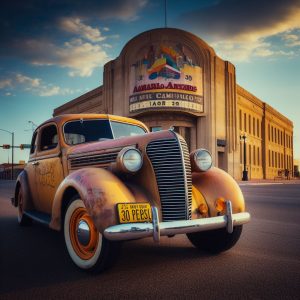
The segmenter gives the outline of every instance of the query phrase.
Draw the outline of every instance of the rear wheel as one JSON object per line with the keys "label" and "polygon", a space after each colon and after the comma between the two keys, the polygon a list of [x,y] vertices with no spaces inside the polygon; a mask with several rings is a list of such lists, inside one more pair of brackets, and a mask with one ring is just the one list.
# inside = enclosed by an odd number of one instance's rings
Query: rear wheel
{"label": "rear wheel", "polygon": [[100,272],[110,267],[117,257],[119,247],[119,243],[111,242],[104,237],[96,228],[84,205],[83,201],[79,199],[76,199],[70,202],[65,213],[64,226],[64,238],[68,252],[73,262],[81,269],[93,272]]}
{"label": "rear wheel", "polygon": [[18,193],[17,199],[18,207],[18,222],[20,226],[26,226],[31,224],[32,223],[32,219],[31,219],[26,215],[24,213],[24,193],[22,189],[22,186],[20,186]]}
{"label": "rear wheel", "polygon": [[230,249],[236,244],[240,237],[242,230],[242,225],[234,227],[234,228],[232,233],[228,233],[225,228],[220,229],[216,230],[202,232],[187,234],[188,238],[195,247],[202,250],[213,253],[219,253]]}

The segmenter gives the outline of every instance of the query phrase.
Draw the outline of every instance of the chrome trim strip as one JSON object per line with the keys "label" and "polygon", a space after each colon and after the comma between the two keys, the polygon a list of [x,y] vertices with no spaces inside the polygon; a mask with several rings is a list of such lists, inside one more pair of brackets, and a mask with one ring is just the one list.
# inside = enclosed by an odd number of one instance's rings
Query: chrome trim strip
{"label": "chrome trim strip", "polygon": [[182,147],[181,143],[179,139],[179,136],[174,132],[173,132],[175,136],[181,151],[180,151],[182,163],[184,176],[185,195],[186,209],[186,219],[188,220],[190,219],[189,212],[189,206],[188,191],[187,174],[185,163],[185,161]]}
{"label": "chrome trim strip", "polygon": [[233,231],[233,227],[232,210],[232,205],[231,201],[226,201],[226,209],[227,223],[227,227],[226,225],[227,231],[228,233],[232,233]]}
{"label": "chrome trim strip", "polygon": [[150,237],[152,236],[157,241],[157,233],[161,236],[165,236],[190,233],[213,230],[226,227],[228,232],[231,233],[231,227],[245,224],[249,222],[251,217],[249,213],[247,212],[232,214],[231,201],[226,202],[231,203],[226,206],[226,214],[222,216],[190,220],[183,220],[167,222],[161,222],[158,230],[157,225],[158,219],[153,218],[153,223],[132,223],[115,225],[107,228],[104,231],[104,236],[108,239],[114,241],[129,240]]}
{"label": "chrome trim strip", "polygon": [[53,158],[57,158],[58,156],[58,158],[61,156],[61,152],[57,153],[56,153],[40,156],[35,156],[35,158],[28,160],[28,163],[33,161],[40,160],[48,159]]}
{"label": "chrome trim strip", "polygon": [[158,243],[159,243],[160,239],[160,231],[158,209],[156,207],[152,207],[152,213],[153,235],[153,240]]}

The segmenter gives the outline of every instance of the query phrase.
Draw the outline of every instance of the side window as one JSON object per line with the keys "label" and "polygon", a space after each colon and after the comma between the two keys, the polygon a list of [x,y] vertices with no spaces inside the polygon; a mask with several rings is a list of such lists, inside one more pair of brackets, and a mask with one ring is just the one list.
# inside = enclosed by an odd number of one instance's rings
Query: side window
{"label": "side window", "polygon": [[36,145],[37,131],[33,134],[32,138],[30,150],[30,154],[33,154],[35,151]]}
{"label": "side window", "polygon": [[44,151],[56,148],[58,144],[58,138],[57,129],[55,125],[50,125],[42,129],[41,134],[41,139],[39,151]]}

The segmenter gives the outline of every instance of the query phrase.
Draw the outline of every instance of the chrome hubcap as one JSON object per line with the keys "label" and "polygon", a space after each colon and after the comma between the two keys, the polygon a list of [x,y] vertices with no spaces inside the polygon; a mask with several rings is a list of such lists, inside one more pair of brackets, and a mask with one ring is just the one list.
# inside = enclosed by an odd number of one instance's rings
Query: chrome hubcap
{"label": "chrome hubcap", "polygon": [[88,245],[91,237],[90,228],[87,222],[83,220],[82,220],[78,223],[77,232],[77,236],[78,240],[81,245],[86,246]]}

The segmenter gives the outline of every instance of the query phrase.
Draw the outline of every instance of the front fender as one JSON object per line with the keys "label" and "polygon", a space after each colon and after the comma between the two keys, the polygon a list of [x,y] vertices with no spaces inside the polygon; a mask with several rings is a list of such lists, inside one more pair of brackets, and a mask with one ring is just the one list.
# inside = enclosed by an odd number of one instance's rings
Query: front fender
{"label": "front fender", "polygon": [[28,177],[27,173],[24,169],[18,176],[16,180],[14,195],[13,205],[16,207],[18,206],[18,194],[20,189],[22,189],[23,197],[23,209],[26,210],[30,210],[34,208],[32,200],[31,193],[29,186]]}
{"label": "front fender", "polygon": [[97,229],[102,233],[106,227],[118,224],[118,218],[116,208],[116,203],[124,203],[135,202],[135,197],[119,178],[107,170],[98,168],[85,168],[73,172],[65,178],[58,188],[54,200],[52,208],[52,218],[49,226],[54,229],[60,230],[61,226],[61,210],[63,201],[70,201],[70,199],[66,199],[65,194],[68,189],[72,188],[77,191],[80,198],[84,203],[90,216],[91,216]]}
{"label": "front fender", "polygon": [[[215,206],[215,202],[217,198],[222,197],[226,200],[230,200],[232,204],[233,213],[245,212],[245,203],[243,195],[240,188],[237,183],[229,174],[222,170],[215,167],[206,172],[192,173],[193,190],[203,196],[207,204],[209,216],[213,217],[218,215],[218,211],[217,211]],[[195,203],[192,204],[195,206]]]}

